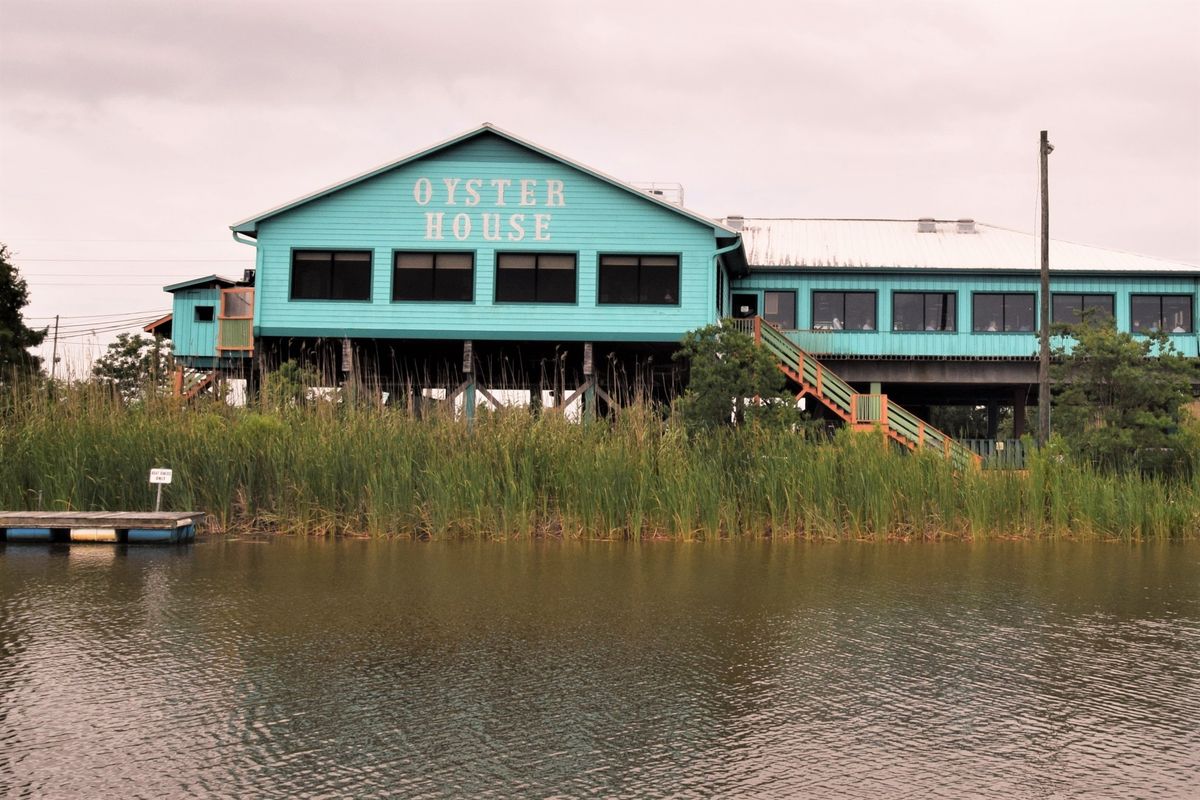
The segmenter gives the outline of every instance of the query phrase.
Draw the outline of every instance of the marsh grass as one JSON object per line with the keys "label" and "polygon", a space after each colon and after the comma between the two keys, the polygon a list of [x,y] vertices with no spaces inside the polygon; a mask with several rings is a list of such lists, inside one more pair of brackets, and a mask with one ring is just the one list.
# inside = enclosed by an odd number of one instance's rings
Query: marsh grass
{"label": "marsh grass", "polygon": [[63,390],[53,401],[42,391],[10,392],[0,405],[0,508],[128,510],[152,507],[153,494],[145,479],[150,466],[173,467],[176,479],[164,495],[167,508],[207,510],[217,529],[435,538],[470,537],[706,538],[747,536],[828,539],[932,539],[968,537],[1164,539],[1195,536],[1200,529],[1200,480],[1105,473],[1060,459],[1053,450],[1033,456],[1027,472],[957,472],[935,454],[914,455],[887,448],[878,435],[842,433],[830,440],[754,425],[693,436],[648,405],[632,406],[613,419],[578,425],[554,413],[531,414],[526,408],[481,412],[470,430],[446,408],[425,409],[420,419],[402,409],[328,402],[271,409],[235,408],[212,402],[183,407],[167,399],[128,407],[100,388],[86,385]]}

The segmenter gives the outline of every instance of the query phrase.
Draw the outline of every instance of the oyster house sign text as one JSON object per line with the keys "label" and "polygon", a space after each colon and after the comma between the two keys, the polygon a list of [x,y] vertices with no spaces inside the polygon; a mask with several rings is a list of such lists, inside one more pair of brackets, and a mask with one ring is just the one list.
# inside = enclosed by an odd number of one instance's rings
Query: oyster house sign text
{"label": "oyster house sign text", "polygon": [[424,240],[467,240],[474,236],[481,236],[484,241],[551,241],[551,213],[546,209],[566,207],[564,181],[555,179],[503,178],[490,179],[453,177],[436,180],[420,176],[413,183],[412,198],[419,207],[432,207],[424,212]]}

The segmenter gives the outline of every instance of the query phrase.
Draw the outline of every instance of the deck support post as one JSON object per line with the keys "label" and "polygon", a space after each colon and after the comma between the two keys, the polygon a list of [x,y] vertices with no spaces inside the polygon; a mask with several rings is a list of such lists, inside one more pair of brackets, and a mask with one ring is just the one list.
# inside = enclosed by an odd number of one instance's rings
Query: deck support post
{"label": "deck support post", "polygon": [[246,389],[246,395],[245,399],[247,406],[251,406],[256,405],[259,400],[260,390],[259,357],[253,355],[247,359],[243,365],[245,371]]}
{"label": "deck support post", "polygon": [[593,343],[585,341],[583,355],[583,372],[585,380],[585,388],[583,400],[582,419],[585,424],[595,419],[596,413],[596,383],[594,373],[594,358]]}
{"label": "deck support post", "polygon": [[1014,439],[1019,439],[1026,434],[1026,402],[1027,390],[1022,387],[1016,387],[1013,391],[1013,411]]}
{"label": "deck support post", "polygon": [[464,415],[469,431],[473,426],[476,401],[476,386],[473,365],[473,340],[464,340],[463,347],[463,360],[462,369],[464,376],[463,392],[464,406]]}

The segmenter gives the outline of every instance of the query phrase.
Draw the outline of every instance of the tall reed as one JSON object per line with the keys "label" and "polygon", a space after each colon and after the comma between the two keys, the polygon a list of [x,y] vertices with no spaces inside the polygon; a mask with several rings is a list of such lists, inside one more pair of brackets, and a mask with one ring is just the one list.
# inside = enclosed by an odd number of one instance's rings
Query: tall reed
{"label": "tall reed", "polygon": [[150,466],[173,467],[176,479],[164,496],[168,508],[207,511],[216,529],[442,537],[568,536],[602,538],[768,536],[823,538],[1063,537],[1141,539],[1193,537],[1200,531],[1200,478],[1163,479],[1105,473],[1038,454],[1025,472],[957,472],[937,455],[899,453],[876,434],[840,434],[830,441],[756,425],[689,437],[673,419],[644,404],[627,408],[613,419],[578,425],[551,411],[536,415],[523,408],[481,412],[470,429],[447,408],[427,410],[420,419],[402,409],[326,402],[267,410],[202,403],[184,407],[166,399],[128,407],[99,387],[79,386],[50,398],[42,391],[9,392],[0,404],[0,509],[143,509],[154,501],[145,477]]}

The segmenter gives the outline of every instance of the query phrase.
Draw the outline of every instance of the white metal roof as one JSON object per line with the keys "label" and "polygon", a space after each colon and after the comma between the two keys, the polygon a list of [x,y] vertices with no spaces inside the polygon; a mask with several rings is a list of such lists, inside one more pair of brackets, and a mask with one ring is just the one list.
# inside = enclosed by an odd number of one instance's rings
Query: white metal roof
{"label": "white metal roof", "polygon": [[[914,268],[960,270],[1037,270],[1040,265],[1039,239],[1035,235],[980,223],[974,225],[975,233],[958,233],[956,221],[936,220],[933,232],[918,232],[918,220],[810,219],[744,218],[743,239],[750,268]],[[1052,239],[1050,245],[1050,268],[1055,271],[1116,272],[1200,273],[1200,265],[1179,262]]]}

